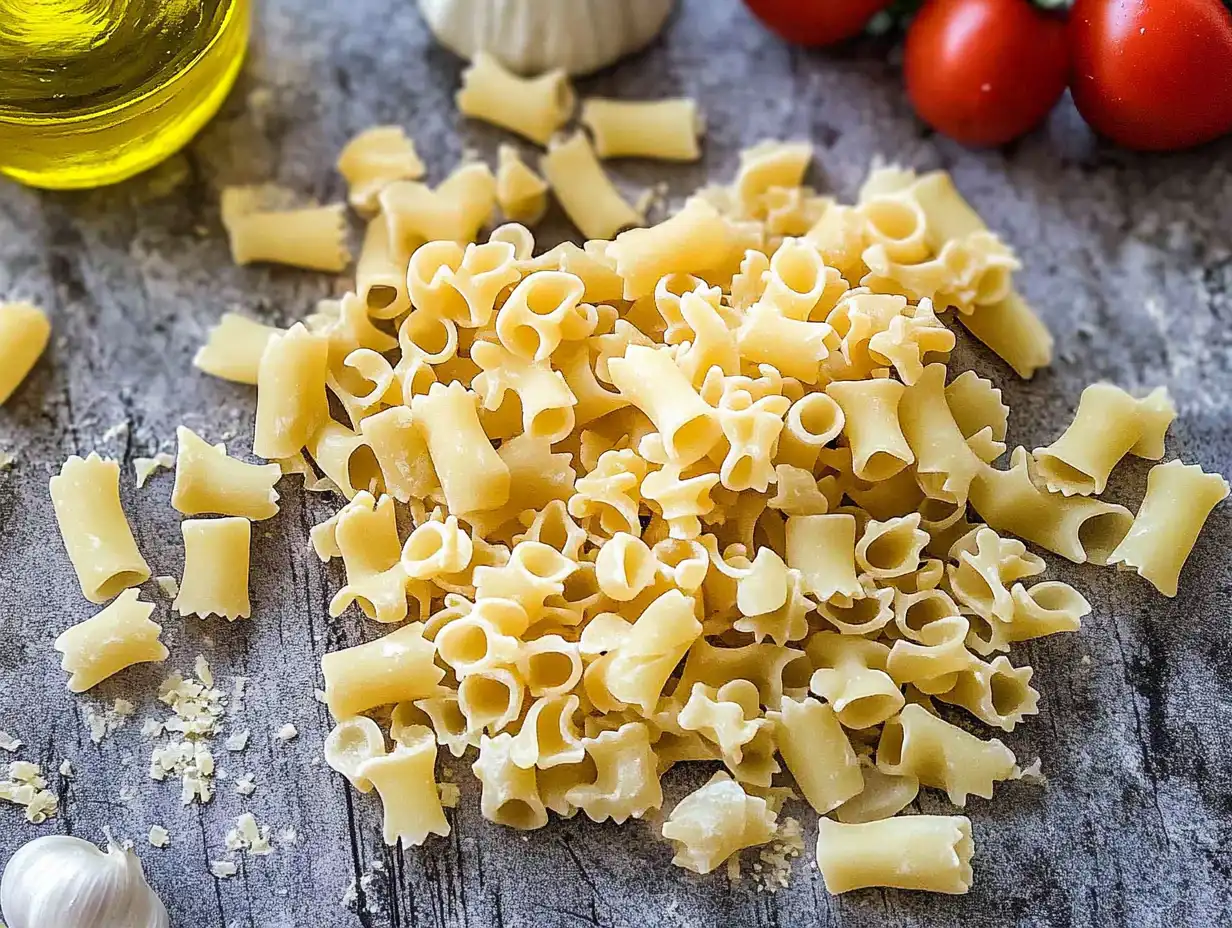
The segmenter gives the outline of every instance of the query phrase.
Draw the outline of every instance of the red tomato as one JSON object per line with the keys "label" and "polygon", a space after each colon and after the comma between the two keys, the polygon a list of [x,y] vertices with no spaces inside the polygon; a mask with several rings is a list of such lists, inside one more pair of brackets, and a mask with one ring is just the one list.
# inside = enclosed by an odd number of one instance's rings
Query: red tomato
{"label": "red tomato", "polygon": [[927,0],[910,25],[905,46],[904,71],[908,96],[920,118],[942,133],[968,145],[1000,145],[1022,135],[1040,123],[1062,95],[1069,77],[1065,22],[1039,10],[1025,0]]}
{"label": "red tomato", "polygon": [[745,0],[746,5],[766,26],[790,42],[802,45],[815,46],[832,44],[858,35],[873,15],[889,5],[892,0]]}
{"label": "red tomato", "polygon": [[1093,128],[1125,147],[1146,150],[1164,150],[1192,146],[1211,140],[1232,130],[1232,15],[1220,0],[1076,0],[1070,14],[1069,37],[1074,66],[1072,93],[1079,111]]}

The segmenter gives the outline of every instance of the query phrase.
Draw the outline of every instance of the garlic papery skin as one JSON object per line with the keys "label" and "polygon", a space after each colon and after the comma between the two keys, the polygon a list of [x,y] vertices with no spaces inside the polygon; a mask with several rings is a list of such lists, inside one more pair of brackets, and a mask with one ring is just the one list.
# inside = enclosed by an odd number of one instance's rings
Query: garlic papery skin
{"label": "garlic papery skin", "polygon": [[420,9],[431,30],[442,44],[469,60],[480,51],[488,52],[510,70],[530,77],[559,68],[576,75],[596,71],[646,46],[661,30],[676,0],[419,0]]}
{"label": "garlic papery skin", "polygon": [[165,906],[146,882],[139,859],[110,840],[106,853],[92,843],[73,837],[56,835],[41,837],[23,846],[11,858],[0,880],[0,908],[8,928],[169,928],[169,919]]}

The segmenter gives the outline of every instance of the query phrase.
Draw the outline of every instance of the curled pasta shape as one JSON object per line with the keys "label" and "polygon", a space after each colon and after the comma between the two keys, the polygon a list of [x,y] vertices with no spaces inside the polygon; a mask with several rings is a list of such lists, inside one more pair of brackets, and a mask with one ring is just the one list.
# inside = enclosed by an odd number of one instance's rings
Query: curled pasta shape
{"label": "curled pasta shape", "polygon": [[583,519],[594,517],[602,530],[610,536],[622,531],[635,536],[641,535],[641,525],[638,517],[641,497],[641,485],[649,470],[647,463],[631,449],[605,451],[599,458],[595,469],[584,477],[578,478],[575,485],[575,493],[568,501],[569,514],[576,518]]}
{"label": "curled pasta shape", "polygon": [[1014,668],[1006,657],[1000,655],[990,663],[975,660],[958,672],[953,686],[935,694],[939,700],[962,707],[986,724],[1011,732],[1026,716],[1038,714],[1039,693],[1029,685],[1034,672],[1030,666]]}
{"label": "curled pasta shape", "polygon": [[[478,746],[481,735],[469,729],[466,717],[462,711],[456,693],[445,693],[441,695],[417,700],[412,704],[415,709],[427,715],[436,734],[437,743],[449,749],[452,756],[460,759],[468,748]],[[395,718],[399,715],[395,709]]]}
{"label": "curled pasta shape", "polygon": [[431,729],[423,726],[411,726],[390,753],[371,758],[359,767],[359,775],[373,784],[381,796],[383,808],[383,839],[387,845],[396,845],[400,841],[407,845],[421,846],[430,834],[449,836],[450,827],[445,817],[434,774],[436,747]]}
{"label": "curled pasta shape", "polygon": [[804,597],[800,572],[786,567],[782,559],[769,548],[762,548],[755,559],[748,574],[737,582],[737,607],[742,615],[733,623],[736,630],[752,634],[758,643],[768,636],[777,644],[782,645],[804,638],[808,632],[807,614],[812,605]]}
{"label": "curled pasta shape", "polygon": [[903,707],[904,699],[899,687],[885,671],[890,649],[883,644],[866,639],[829,632],[820,632],[811,637],[806,647],[809,660],[816,669],[809,682],[809,689],[832,705],[843,727],[854,729],[868,728],[892,717]]}
{"label": "curled pasta shape", "polygon": [[888,819],[904,809],[917,798],[919,790],[919,780],[912,776],[887,774],[878,769],[866,755],[859,758],[864,787],[861,792],[834,810],[836,819],[846,824],[857,824]]}
{"label": "curled pasta shape", "polygon": [[789,409],[790,401],[784,396],[767,396],[755,401],[745,391],[739,391],[726,400],[718,415],[723,434],[728,442],[729,448],[720,466],[719,479],[728,490],[738,491],[753,489],[763,493],[774,476],[774,454],[777,442],[783,428],[783,417]]}
{"label": "curled pasta shape", "polygon": [[514,671],[506,667],[495,666],[467,674],[459,683],[457,692],[459,708],[466,720],[469,733],[486,732],[490,735],[496,735],[512,724],[520,715],[525,693],[523,684]]}
{"label": "curled pasta shape", "polygon": [[518,734],[514,736],[510,751],[510,758],[518,767],[544,769],[580,763],[586,758],[585,748],[575,720],[580,703],[577,695],[557,695],[538,698],[528,711]]}
{"label": "curled pasta shape", "polygon": [[431,365],[440,365],[455,358],[458,352],[458,333],[456,323],[451,319],[428,310],[415,309],[403,320],[399,328],[399,346],[404,359],[408,357],[415,358]]}
{"label": "curled pasta shape", "polygon": [[802,516],[793,516],[787,519],[785,541],[786,560],[791,567],[800,571],[803,591],[823,601],[829,600],[836,596],[853,596],[861,592],[855,565],[855,551],[857,524],[854,516],[844,513]]}
{"label": "curled pasta shape", "polygon": [[481,813],[486,820],[520,830],[534,830],[547,824],[547,812],[539,793],[534,767],[520,767],[513,759],[514,737],[506,732],[491,738],[482,735],[479,742],[479,757],[472,766],[472,771],[481,783]]}
{"label": "curled pasta shape", "polygon": [[930,537],[920,529],[920,516],[918,512],[907,516],[892,519],[884,522],[870,521],[855,548],[856,561],[860,568],[874,578],[883,579],[898,577],[914,572],[919,568],[921,555]]}
{"label": "curled pasta shape", "polygon": [[384,755],[386,751],[384,736],[374,720],[364,716],[357,716],[338,722],[325,739],[323,753],[326,763],[335,771],[345,776],[352,786],[362,793],[372,792],[373,784],[359,773],[359,768],[367,761]]}
{"label": "curled pasta shape", "polygon": [[451,285],[464,301],[467,311],[465,316],[454,320],[461,326],[469,328],[482,328],[488,325],[495,311],[496,304],[503,292],[517,283],[522,278],[515,245],[509,242],[491,240],[483,244],[472,243],[467,245],[456,272],[451,275]]}
{"label": "curled pasta shape", "polygon": [[582,678],[583,664],[578,644],[564,639],[559,635],[547,635],[524,643],[519,650],[517,657],[517,667],[532,697],[556,697],[565,695],[574,689]]}
{"label": "curled pasta shape", "polygon": [[867,235],[871,244],[879,245],[892,260],[904,263],[915,263],[925,259],[929,252],[927,236],[927,218],[921,205],[910,195],[891,194],[875,196],[857,205],[856,210],[866,222]]}
{"label": "curled pasta shape", "polygon": [[552,369],[546,361],[529,362],[490,342],[477,342],[472,346],[470,356],[483,371],[472,381],[471,387],[481,396],[485,410],[499,410],[508,390],[512,390],[520,401],[522,430],[526,434],[552,443],[563,440],[573,432],[575,425],[574,407],[577,400],[561,373]]}
{"label": "curled pasta shape", "polygon": [[642,482],[641,491],[642,497],[657,504],[663,517],[670,526],[671,538],[692,539],[701,534],[701,518],[709,514],[716,508],[709,491],[721,480],[719,474],[703,473],[690,477],[683,477],[681,466],[669,462],[658,470],[648,473]]}
{"label": "curled pasta shape", "polygon": [[776,816],[763,798],[749,795],[739,783],[720,771],[705,785],[680,801],[674,808],[662,828],[662,834],[677,847],[672,863],[697,873],[709,873],[742,848],[765,844],[773,838],[776,830]]}
{"label": "curled pasta shape", "polygon": [[586,337],[587,317],[581,307],[586,285],[576,275],[557,271],[536,271],[522,278],[496,315],[496,332],[501,344],[514,355],[533,361],[546,360],[563,341]]}
{"label": "curled pasta shape", "polygon": [[793,403],[786,414],[776,457],[776,463],[787,464],[810,470],[815,466],[820,450],[841,434],[845,424],[845,416],[842,407],[830,396],[824,393],[810,393]]}
{"label": "curled pasta shape", "polygon": [[594,822],[610,820],[620,825],[630,817],[641,818],[648,810],[661,808],[663,799],[656,762],[648,728],[644,723],[630,722],[613,731],[606,731],[583,742],[587,757],[594,763],[595,779],[589,783],[581,783],[568,790],[565,797],[569,803],[579,808]]}
{"label": "curled pasta shape", "polygon": [[931,695],[945,694],[955,687],[961,673],[969,670],[978,662],[965,646],[969,626],[968,621],[960,616],[948,616],[929,623],[918,634],[919,641],[904,639],[895,641],[887,661],[887,672],[900,685],[913,685],[922,692]]}
{"label": "curled pasta shape", "polygon": [[617,701],[639,707],[644,714],[652,713],[672,672],[701,632],[701,626],[694,616],[695,601],[676,590],[669,590],[658,597],[643,611],[620,646],[612,652],[605,676],[606,688]]}
{"label": "curled pasta shape", "polygon": [[864,635],[873,633],[887,626],[894,617],[893,604],[895,593],[894,589],[878,589],[870,578],[866,576],[860,581],[862,589],[858,595],[835,595],[817,605],[819,615],[845,635]]}
{"label": "curled pasta shape", "polygon": [[874,886],[955,894],[965,894],[974,881],[970,861],[975,851],[970,820],[964,816],[910,815],[849,824],[820,819],[817,849],[817,864],[828,892],[834,894]]}
{"label": "curled pasta shape", "polygon": [[657,563],[650,549],[638,538],[626,532],[618,532],[600,548],[596,562],[596,574],[600,590],[607,596],[619,602],[627,602],[636,598],[653,583],[657,574]]}
{"label": "curled pasta shape", "polygon": [[735,335],[741,358],[751,363],[772,365],[784,375],[795,378],[806,384],[816,384],[821,378],[822,364],[839,346],[839,340],[833,328],[826,322],[812,322],[796,320],[785,316],[764,297],[748,309]]}
{"label": "curled pasta shape", "polygon": [[677,688],[677,692],[688,693],[696,682],[701,682],[716,688],[733,679],[745,679],[756,685],[762,706],[773,706],[778,704],[787,690],[798,692],[807,690],[812,669],[810,662],[803,651],[766,642],[750,644],[734,648],[717,646],[700,637],[690,648]]}
{"label": "curled pasta shape", "polygon": [[1012,539],[1002,539],[989,528],[978,528],[971,531],[951,548],[950,556],[956,562],[947,566],[948,583],[955,599],[977,615],[1006,622],[1012,619],[1015,607],[1010,589],[1015,581],[1042,573],[1046,567],[1041,558],[1026,550],[1022,542]]}
{"label": "curled pasta shape", "polygon": [[862,480],[876,483],[890,478],[914,462],[915,457],[903,433],[899,416],[899,406],[905,389],[901,383],[887,379],[835,382],[827,385],[826,391],[842,408],[844,415],[844,432],[851,446],[853,475]]}
{"label": "curled pasta shape", "polygon": [[456,320],[468,317],[469,313],[464,299],[454,286],[456,275],[460,268],[465,252],[463,247],[455,241],[438,240],[428,242],[415,249],[408,263],[406,284],[411,304],[416,308],[436,317]]}
{"label": "curled pasta shape", "polygon": [[932,625],[943,620],[960,615],[958,606],[945,591],[933,588],[928,588],[909,593],[895,590],[894,595],[894,621],[899,632],[905,639],[918,642],[925,642],[925,631]]}
{"label": "curled pasta shape", "polygon": [[383,495],[378,502],[370,493],[362,492],[339,514],[335,529],[335,540],[347,570],[347,582],[331,601],[330,614],[338,617],[351,603],[357,603],[367,617],[383,623],[395,623],[406,619],[409,579],[400,562],[400,549],[392,498]]}
{"label": "curled pasta shape", "polygon": [[450,667],[461,680],[472,674],[514,663],[519,653],[521,645],[517,639],[506,633],[479,607],[468,614],[450,622],[438,631],[434,639],[438,655],[442,661]]}
{"label": "curled pasta shape", "polygon": [[746,680],[734,680],[717,688],[695,682],[684,706],[679,711],[676,721],[685,731],[696,731],[717,745],[721,754],[738,764],[743,758],[743,747],[754,739],[761,729],[759,696],[755,685]]}
{"label": "curled pasta shape", "polygon": [[1082,618],[1091,613],[1091,606],[1083,596],[1069,584],[1057,581],[1046,581],[1027,588],[1017,582],[1011,592],[1014,603],[1013,619],[1001,628],[1007,644],[1057,633],[1078,631]]}

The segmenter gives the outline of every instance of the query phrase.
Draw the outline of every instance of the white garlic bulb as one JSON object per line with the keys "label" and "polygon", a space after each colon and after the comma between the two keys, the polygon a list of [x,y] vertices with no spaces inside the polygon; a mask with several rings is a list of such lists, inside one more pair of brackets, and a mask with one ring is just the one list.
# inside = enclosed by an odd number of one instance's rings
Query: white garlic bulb
{"label": "white garlic bulb", "polygon": [[573,75],[591,73],[645,46],[661,31],[675,0],[418,0],[422,14],[440,43],[469,60],[479,51],[487,51],[509,69],[525,75],[537,75],[560,67]]}
{"label": "white garlic bulb", "polygon": [[134,854],[119,847],[108,837],[109,848],[105,853],[92,843],[73,837],[56,835],[41,837],[23,846],[11,858],[0,880],[0,909],[9,928],[168,928],[169,918],[164,905],[145,880],[139,859]]}

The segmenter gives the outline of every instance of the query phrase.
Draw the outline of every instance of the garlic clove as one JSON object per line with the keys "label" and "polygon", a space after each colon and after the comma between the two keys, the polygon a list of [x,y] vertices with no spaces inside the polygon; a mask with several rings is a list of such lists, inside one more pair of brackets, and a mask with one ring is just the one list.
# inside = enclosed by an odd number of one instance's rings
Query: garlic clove
{"label": "garlic clove", "polygon": [[92,843],[73,837],[56,835],[38,838],[21,847],[9,861],[0,880],[0,910],[9,928],[169,928],[169,918],[165,907],[146,881],[137,855],[123,849],[108,837],[108,848],[105,853]]}
{"label": "garlic clove", "polygon": [[661,31],[676,0],[419,0],[420,11],[439,42],[470,61],[479,51],[487,51],[509,69],[524,75],[537,75],[560,67],[571,74],[588,74],[646,46]]}

